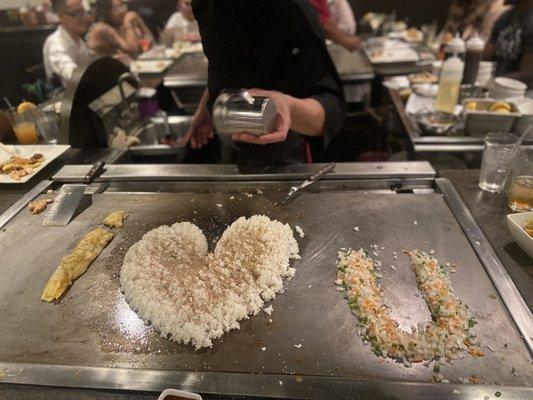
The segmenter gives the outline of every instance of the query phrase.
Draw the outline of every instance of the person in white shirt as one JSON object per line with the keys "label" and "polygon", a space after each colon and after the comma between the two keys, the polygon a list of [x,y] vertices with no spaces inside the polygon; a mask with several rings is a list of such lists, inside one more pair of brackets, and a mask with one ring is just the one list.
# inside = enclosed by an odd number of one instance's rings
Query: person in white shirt
{"label": "person in white shirt", "polygon": [[355,35],[356,27],[356,23],[353,11],[350,5],[347,0],[328,0],[328,5],[330,12],[332,20],[336,23],[339,29],[346,34],[351,36]]}
{"label": "person in white shirt", "polygon": [[92,58],[92,54],[83,40],[83,36],[87,31],[91,22],[91,18],[82,5],[82,0],[52,0],[53,11],[59,16],[60,24],[56,30],[46,40],[43,47],[43,60],[47,78],[52,82],[58,79],[64,87],[70,79],[77,68],[90,62]]}
{"label": "person in white shirt", "polygon": [[178,0],[178,11],[171,15],[167,23],[165,29],[166,34],[173,34],[174,40],[199,41],[201,40],[198,26],[193,13],[191,4],[191,0]]}

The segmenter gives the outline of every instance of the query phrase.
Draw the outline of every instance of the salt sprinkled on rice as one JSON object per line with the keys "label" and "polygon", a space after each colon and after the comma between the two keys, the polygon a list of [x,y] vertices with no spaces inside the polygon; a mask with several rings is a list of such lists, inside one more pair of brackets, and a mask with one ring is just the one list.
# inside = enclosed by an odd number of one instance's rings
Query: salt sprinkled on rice
{"label": "salt sprinkled on rice", "polygon": [[240,327],[239,321],[259,313],[265,302],[273,299],[283,288],[283,278],[292,276],[295,270],[289,267],[290,259],[299,259],[299,249],[290,226],[263,216],[253,216],[248,219],[242,217],[237,220],[223,233],[213,253],[208,253],[208,246],[206,238],[198,227],[188,222],[177,223],[171,226],[161,226],[148,232],[127,251],[121,271],[120,281],[122,290],[129,305],[144,321],[150,321],[156,331],[174,341],[186,344],[191,343],[195,348],[210,347],[213,340],[219,338],[226,332]]}

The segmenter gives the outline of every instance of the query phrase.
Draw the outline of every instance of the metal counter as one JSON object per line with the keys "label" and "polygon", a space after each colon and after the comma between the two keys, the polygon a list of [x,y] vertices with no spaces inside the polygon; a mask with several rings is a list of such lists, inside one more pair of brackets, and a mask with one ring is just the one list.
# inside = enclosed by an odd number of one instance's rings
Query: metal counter
{"label": "metal counter", "polygon": [[[145,166],[141,169],[113,165],[90,189],[88,206],[66,227],[46,228],[41,225],[42,216],[34,216],[24,210],[11,219],[0,234],[0,382],[59,386],[157,391],[170,386],[206,393],[310,399],[337,398],[438,398],[455,399],[480,398],[501,391],[507,399],[523,399],[533,395],[533,390],[522,385],[533,383],[530,360],[532,315],[448,180],[434,179],[435,173],[427,163],[399,163],[394,167],[377,163],[365,168],[364,164],[339,164],[338,170],[283,208],[272,205],[294,181],[321,166],[297,166],[264,174],[244,173],[233,166],[199,167],[197,175],[185,166]],[[118,283],[122,260],[127,249],[147,231],[159,225],[186,220],[198,224],[211,244],[218,239],[226,226],[239,217],[261,214],[301,227],[306,234],[299,242],[302,259],[292,264],[297,270],[294,279],[285,283],[286,291],[274,299],[272,317],[262,313],[241,323],[241,330],[228,332],[209,349],[197,350],[165,340],[141,321],[125,302]],[[342,247],[368,247],[374,243],[386,248],[381,254],[384,293],[396,319],[404,329],[430,318],[428,308],[420,297],[406,257],[393,261],[392,253],[414,248],[436,250],[439,261],[458,264],[457,273],[450,275],[456,294],[467,303],[479,323],[473,331],[481,341],[486,357],[477,359],[469,357],[441,366],[441,372],[452,384],[431,383],[432,368],[418,364],[410,368],[375,356],[356,334],[356,320],[335,285],[337,251]],[[106,214],[120,207],[131,215],[102,254],[55,305],[40,301],[41,290],[60,260],[76,244],[84,233],[97,226]],[[69,166],[57,175],[55,184],[81,176],[88,166]],[[481,376],[482,386],[457,384],[460,377]],[[393,262],[398,271],[387,268]]]}
{"label": "metal counter", "polygon": [[[208,61],[203,53],[197,52],[195,53],[185,53],[170,67],[163,81],[164,85],[169,88],[204,87],[207,85],[208,70]],[[328,50],[343,83],[358,83],[371,81],[374,77],[373,68],[363,51],[354,52],[350,52],[338,45],[329,45]]]}
{"label": "metal counter", "polygon": [[[445,135],[435,136],[425,135],[419,127],[416,121],[406,113],[404,105],[397,90],[386,88],[392,103],[400,119],[402,125],[409,139],[412,150],[415,154],[422,153],[479,153],[483,151],[484,138],[480,137],[463,135]],[[527,139],[523,141],[523,145],[533,145],[533,140]]]}
{"label": "metal counter", "polygon": [[432,65],[436,58],[434,55],[432,50],[423,44],[411,44],[411,46],[421,56],[419,61],[413,62],[404,62],[384,63],[372,64],[375,74],[381,77],[384,77],[398,75],[406,75],[430,70],[432,69]]}
{"label": "metal counter", "polygon": [[368,82],[374,79],[374,71],[372,66],[365,54],[362,50],[351,52],[339,45],[333,44],[328,46],[328,51],[334,63],[340,78],[343,84]]}
{"label": "metal counter", "polygon": [[168,70],[163,80],[164,86],[170,88],[197,87],[205,88],[207,84],[208,62],[203,52],[183,53]]}

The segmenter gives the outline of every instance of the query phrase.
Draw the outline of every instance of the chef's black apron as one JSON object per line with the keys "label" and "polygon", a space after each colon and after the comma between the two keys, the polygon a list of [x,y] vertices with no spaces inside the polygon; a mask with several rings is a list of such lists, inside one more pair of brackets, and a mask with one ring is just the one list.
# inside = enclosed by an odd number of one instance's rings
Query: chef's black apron
{"label": "chef's black apron", "polygon": [[[344,119],[344,101],[342,87],[333,63],[327,51],[322,30],[315,12],[306,0],[193,0],[193,10],[199,25],[204,51],[209,61],[208,87],[209,97],[208,109],[212,109],[213,102],[223,89],[258,88],[268,90],[276,90],[298,98],[315,98],[325,108],[326,116],[324,139],[326,143],[342,126]],[[226,162],[251,165],[279,165],[303,161],[303,137],[296,132],[290,131],[286,141],[267,145],[259,145],[233,142],[229,136],[220,135]]]}

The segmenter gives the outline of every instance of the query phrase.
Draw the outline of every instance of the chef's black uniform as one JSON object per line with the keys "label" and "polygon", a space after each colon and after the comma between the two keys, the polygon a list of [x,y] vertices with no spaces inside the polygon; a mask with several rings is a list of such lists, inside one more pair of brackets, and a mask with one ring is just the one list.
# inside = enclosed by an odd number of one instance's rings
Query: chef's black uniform
{"label": "chef's black uniform", "polygon": [[[325,144],[340,130],[344,121],[344,101],[342,87],[334,65],[327,51],[322,30],[315,11],[306,0],[193,0],[192,4],[194,13],[199,25],[204,51],[209,61],[208,87],[210,100],[208,106],[211,111],[214,100],[223,89],[256,88],[279,91],[297,98],[313,98],[322,104],[326,115],[324,140]],[[290,130],[286,141],[267,145],[260,145],[233,142],[228,136],[220,135],[226,162],[253,165],[286,164],[303,161],[303,137]]]}

